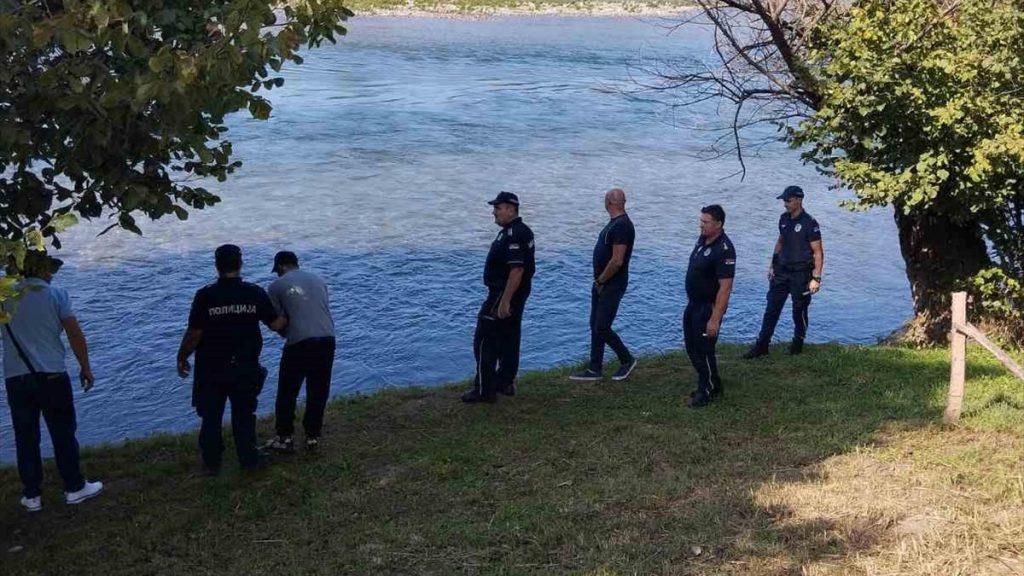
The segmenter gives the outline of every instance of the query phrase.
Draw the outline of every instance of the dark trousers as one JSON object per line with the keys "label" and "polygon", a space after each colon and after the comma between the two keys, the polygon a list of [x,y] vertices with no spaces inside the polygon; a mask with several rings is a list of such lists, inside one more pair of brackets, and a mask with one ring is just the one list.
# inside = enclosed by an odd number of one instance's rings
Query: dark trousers
{"label": "dark trousers", "polygon": [[221,429],[226,403],[231,400],[231,424],[239,462],[242,467],[250,467],[258,463],[258,455],[256,444],[256,413],[259,389],[259,365],[232,367],[197,375],[197,411],[201,419],[199,442],[203,460],[207,467],[215,469],[220,467],[224,448]]}
{"label": "dark trousers", "polygon": [[77,422],[70,379],[67,373],[50,373],[37,376],[28,375],[9,378],[5,381],[15,438],[18,470],[23,486],[23,495],[28,498],[40,497],[43,477],[43,469],[40,448],[40,415],[45,421],[53,446],[56,463],[64,484],[65,491],[74,492],[82,489],[85,481],[80,468],[79,446],[75,435]]}
{"label": "dark trousers", "polygon": [[794,327],[794,340],[803,341],[806,335],[809,321],[808,310],[811,300],[808,287],[811,279],[812,270],[805,266],[790,268],[776,266],[767,296],[767,303],[758,340],[759,345],[767,346],[771,340],[787,298],[791,298]]}
{"label": "dark trousers", "polygon": [[590,321],[591,337],[590,362],[589,368],[595,372],[602,373],[605,345],[610,346],[617,356],[621,364],[627,364],[632,361],[632,355],[612,327],[621,301],[628,285],[624,282],[619,285],[607,284],[599,293],[596,286],[592,288]]}
{"label": "dark trousers", "polygon": [[689,302],[684,311],[683,320],[684,342],[686,352],[692,364],[698,375],[698,394],[708,397],[713,389],[721,384],[717,363],[716,350],[717,337],[711,338],[706,336],[706,326],[712,314],[713,306],[712,302]]}
{"label": "dark trousers", "polygon": [[291,436],[294,432],[294,420],[297,398],[303,382],[306,382],[306,403],[303,424],[306,438],[319,438],[322,430],[324,412],[330,393],[332,371],[336,346],[335,337],[323,337],[306,339],[285,347],[280,361],[277,397],[275,405],[277,436]]}
{"label": "dark trousers", "polygon": [[474,387],[481,395],[488,396],[494,395],[498,390],[511,386],[518,372],[521,341],[521,327],[524,308],[530,292],[530,287],[520,287],[511,303],[511,316],[504,319],[497,318],[496,311],[501,295],[500,289],[490,291],[478,314],[473,346],[477,366],[474,381]]}

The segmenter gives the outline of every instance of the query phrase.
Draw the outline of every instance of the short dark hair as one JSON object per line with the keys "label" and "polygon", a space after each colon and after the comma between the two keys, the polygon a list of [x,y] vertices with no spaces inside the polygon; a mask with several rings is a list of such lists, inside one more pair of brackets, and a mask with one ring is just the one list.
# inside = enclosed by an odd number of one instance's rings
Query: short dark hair
{"label": "short dark hair", "polygon": [[726,218],[725,210],[719,205],[713,204],[701,208],[701,213],[709,215],[718,222],[724,225]]}
{"label": "short dark hair", "polygon": [[235,272],[241,270],[242,260],[242,254],[241,250],[238,246],[231,244],[225,244],[218,247],[215,252],[215,265],[219,274]]}

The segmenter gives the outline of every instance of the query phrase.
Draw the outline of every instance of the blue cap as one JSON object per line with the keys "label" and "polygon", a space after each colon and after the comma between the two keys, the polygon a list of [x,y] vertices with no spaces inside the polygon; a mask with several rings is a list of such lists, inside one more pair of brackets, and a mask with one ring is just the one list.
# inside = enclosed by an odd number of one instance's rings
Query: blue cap
{"label": "blue cap", "polygon": [[493,205],[504,203],[513,204],[511,205],[519,206],[520,202],[516,194],[510,192],[502,191],[497,194],[494,200],[488,202],[488,204]]}
{"label": "blue cap", "polygon": [[777,199],[786,200],[796,197],[797,198],[804,198],[804,191],[798,186],[792,185],[787,187],[786,187],[781,195],[777,196]]}

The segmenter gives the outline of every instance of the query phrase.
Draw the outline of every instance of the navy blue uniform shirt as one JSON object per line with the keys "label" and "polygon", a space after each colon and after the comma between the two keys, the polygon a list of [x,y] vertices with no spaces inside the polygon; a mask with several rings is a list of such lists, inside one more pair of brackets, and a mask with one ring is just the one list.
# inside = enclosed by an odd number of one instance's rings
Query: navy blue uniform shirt
{"label": "navy blue uniform shirt", "polygon": [[188,324],[189,329],[199,329],[203,331],[196,353],[196,371],[223,368],[231,364],[252,363],[258,362],[263,342],[259,322],[270,325],[278,316],[267,293],[260,286],[243,281],[239,278],[220,278],[214,283],[206,286],[197,291],[192,304]]}
{"label": "navy blue uniform shirt", "polygon": [[778,256],[778,264],[784,265],[813,264],[813,256],[810,243],[821,240],[820,228],[818,222],[804,210],[795,218],[790,217],[788,211],[782,214],[779,221],[779,232],[782,239],[782,249]]}
{"label": "navy blue uniform shirt", "polygon": [[535,272],[535,252],[533,231],[518,217],[500,230],[492,243],[486,260],[483,279],[486,286],[495,289],[503,289],[507,282],[511,268],[520,267],[524,268],[523,278],[520,290],[524,287],[528,287]]}
{"label": "navy blue uniform shirt", "polygon": [[597,278],[605,269],[612,257],[613,245],[626,245],[626,251],[622,266],[613,278],[607,281],[624,281],[628,279],[629,265],[635,239],[635,229],[627,214],[623,214],[610,220],[600,233],[593,252],[593,261],[594,277]]}
{"label": "navy blue uniform shirt", "polygon": [[722,232],[716,239],[709,243],[705,243],[705,237],[699,238],[690,256],[685,282],[687,297],[692,302],[710,303],[714,301],[717,296],[720,279],[734,278],[735,272],[736,253],[731,241],[726,233]]}

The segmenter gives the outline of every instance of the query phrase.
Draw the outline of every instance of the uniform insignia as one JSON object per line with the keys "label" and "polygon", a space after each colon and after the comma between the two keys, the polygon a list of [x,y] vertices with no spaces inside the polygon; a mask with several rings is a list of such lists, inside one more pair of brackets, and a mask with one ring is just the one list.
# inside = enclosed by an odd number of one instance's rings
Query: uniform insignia
{"label": "uniform insignia", "polygon": [[704,250],[703,254],[704,256],[708,256],[711,254],[711,250],[712,249],[708,248]]}
{"label": "uniform insignia", "polygon": [[802,225],[800,224],[796,224],[794,228],[794,229],[796,232],[800,232],[802,228]]}
{"label": "uniform insignia", "polygon": [[509,247],[510,250],[515,250],[520,248],[519,244],[510,244]]}
{"label": "uniform insignia", "polygon": [[728,259],[724,260],[724,262],[725,265],[735,265],[735,259]]}

